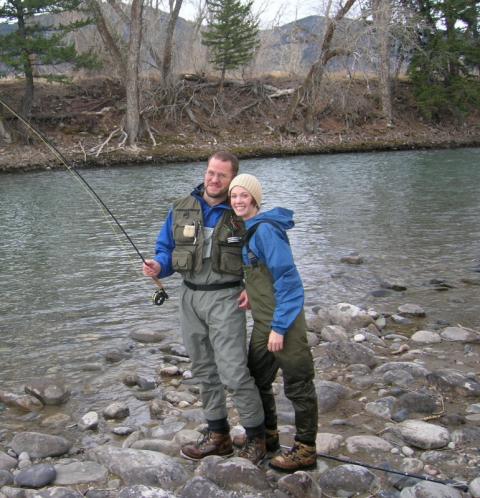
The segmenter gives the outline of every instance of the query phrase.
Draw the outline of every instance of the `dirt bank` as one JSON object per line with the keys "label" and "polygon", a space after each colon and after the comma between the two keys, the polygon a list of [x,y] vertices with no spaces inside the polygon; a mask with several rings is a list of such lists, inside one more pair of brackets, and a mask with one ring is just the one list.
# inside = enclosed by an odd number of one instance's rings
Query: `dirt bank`
{"label": "dirt bank", "polygon": [[[462,119],[451,119],[435,124],[424,121],[416,108],[409,84],[404,82],[397,87],[395,98],[395,119],[393,127],[387,127],[378,112],[375,92],[363,82],[330,82],[325,87],[325,102],[318,116],[318,128],[315,134],[303,134],[299,114],[289,126],[291,133],[281,134],[278,130],[289,103],[290,96],[272,97],[274,89],[294,88],[298,82],[283,80],[228,84],[223,96],[219,98],[215,84],[183,81],[166,105],[166,98],[152,81],[144,94],[151,137],[146,132],[135,149],[123,147],[120,129],[125,108],[125,99],[121,87],[108,80],[85,80],[71,85],[37,83],[32,123],[57,146],[64,156],[78,167],[112,166],[136,163],[161,163],[177,161],[204,160],[213,150],[229,149],[243,158],[252,157],[363,151],[480,146],[480,111]],[[0,143],[0,171],[22,171],[61,167],[60,163],[49,149],[37,139],[30,145]],[[22,93],[21,81],[0,81],[0,96],[18,110]],[[11,130],[15,127],[15,119],[3,110],[4,121]]]}

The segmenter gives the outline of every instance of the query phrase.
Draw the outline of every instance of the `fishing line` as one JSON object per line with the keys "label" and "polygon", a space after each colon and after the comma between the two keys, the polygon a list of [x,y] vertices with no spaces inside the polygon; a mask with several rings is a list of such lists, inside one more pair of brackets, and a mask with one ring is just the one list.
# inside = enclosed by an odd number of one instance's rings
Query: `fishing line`
{"label": "fishing line", "polygon": [[[453,481],[455,480],[441,480],[422,475],[399,471],[355,461],[344,458],[332,456],[324,453],[316,453],[321,458],[333,460],[342,463],[350,464],[359,466],[374,470],[379,470],[384,472],[421,480],[457,488],[463,491],[468,491],[468,485],[464,483]],[[289,447],[281,445],[284,449]]]}
{"label": "fishing line", "polygon": [[[94,200],[99,206],[104,213],[108,214],[126,238],[142,261],[146,265],[146,260],[129,235],[113,213],[93,188],[81,174],[74,168],[57,148],[35,127],[26,119],[17,112],[0,97],[0,103],[14,116],[20,121],[42,141],[62,164],[66,167],[67,171],[79,182],[83,188]],[[169,297],[164,287],[160,280],[156,277],[151,277],[159,288],[152,297],[153,304],[160,305]]]}

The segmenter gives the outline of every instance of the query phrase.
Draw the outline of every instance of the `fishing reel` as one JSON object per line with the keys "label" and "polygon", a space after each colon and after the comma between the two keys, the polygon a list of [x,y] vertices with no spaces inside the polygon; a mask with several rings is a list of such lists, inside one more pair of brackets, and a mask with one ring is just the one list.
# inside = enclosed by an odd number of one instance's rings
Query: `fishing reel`
{"label": "fishing reel", "polygon": [[155,305],[162,305],[169,297],[167,293],[164,288],[160,288],[162,289],[158,289],[153,293],[152,298],[152,303]]}

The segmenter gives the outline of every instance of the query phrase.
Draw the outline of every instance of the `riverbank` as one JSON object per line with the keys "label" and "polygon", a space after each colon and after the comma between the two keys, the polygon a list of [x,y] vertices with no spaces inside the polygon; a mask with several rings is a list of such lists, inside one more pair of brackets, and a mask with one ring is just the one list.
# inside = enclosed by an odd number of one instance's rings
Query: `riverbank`
{"label": "riverbank", "polygon": [[[332,153],[480,146],[480,112],[460,120],[446,120],[441,123],[430,123],[423,120],[415,106],[409,85],[403,82],[397,91],[394,126],[387,127],[377,111],[375,94],[359,82],[348,87],[348,107],[339,105],[333,96],[321,114],[316,134],[302,134],[298,115],[289,134],[280,134],[278,129],[289,103],[288,94],[278,98],[252,96],[252,89],[264,88],[285,90],[299,83],[290,81],[266,82],[227,86],[223,100],[222,112],[216,110],[215,87],[208,86],[195,90],[191,83],[182,90],[184,99],[194,90],[197,107],[193,110],[179,104],[167,116],[159,104],[157,115],[149,121],[152,134],[144,137],[134,149],[121,145],[122,135],[114,133],[121,123],[125,105],[121,89],[107,81],[83,81],[70,86],[42,83],[37,85],[37,95],[32,122],[76,167],[108,167],[139,163],[161,163],[205,160],[214,150],[225,149],[232,151],[242,158]],[[31,145],[0,143],[0,172],[61,168],[61,163],[45,145],[38,140]],[[22,90],[19,82],[0,83],[0,95],[18,109]],[[10,118],[5,122],[12,127],[15,121]]]}

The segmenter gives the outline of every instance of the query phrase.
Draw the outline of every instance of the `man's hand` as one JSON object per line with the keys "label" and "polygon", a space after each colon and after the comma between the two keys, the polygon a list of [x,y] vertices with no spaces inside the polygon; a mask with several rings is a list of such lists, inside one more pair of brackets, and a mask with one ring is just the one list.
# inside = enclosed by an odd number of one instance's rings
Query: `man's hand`
{"label": "man's hand", "polygon": [[240,294],[240,295],[237,301],[240,309],[245,311],[251,309],[251,308],[246,290],[244,289]]}
{"label": "man's hand", "polygon": [[271,330],[268,341],[267,347],[268,351],[273,352],[278,352],[282,350],[284,345],[284,336],[272,330]]}
{"label": "man's hand", "polygon": [[147,259],[143,265],[142,269],[145,276],[152,277],[157,277],[160,272],[161,268],[161,265],[156,261],[151,259]]}

